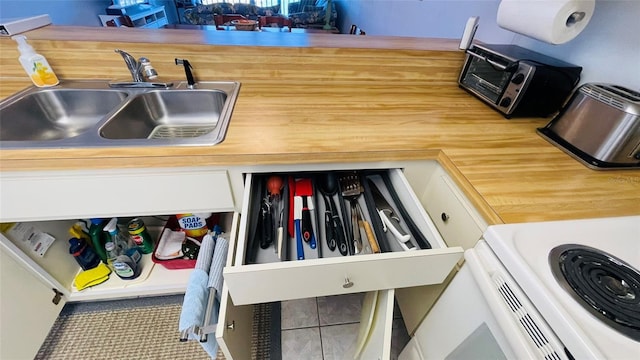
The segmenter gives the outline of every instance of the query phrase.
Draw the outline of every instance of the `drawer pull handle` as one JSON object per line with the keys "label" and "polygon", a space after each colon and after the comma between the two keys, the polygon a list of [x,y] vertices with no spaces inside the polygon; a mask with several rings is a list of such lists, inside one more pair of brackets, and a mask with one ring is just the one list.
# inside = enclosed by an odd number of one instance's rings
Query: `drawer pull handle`
{"label": "drawer pull handle", "polygon": [[227,329],[231,330],[235,330],[235,321],[230,322],[232,323],[227,323]]}
{"label": "drawer pull handle", "polygon": [[449,215],[444,212],[442,212],[441,215],[441,219],[443,222],[447,222],[449,219]]}
{"label": "drawer pull handle", "polygon": [[342,286],[344,287],[342,288],[350,288],[355,284],[347,277],[345,277],[345,280]]}

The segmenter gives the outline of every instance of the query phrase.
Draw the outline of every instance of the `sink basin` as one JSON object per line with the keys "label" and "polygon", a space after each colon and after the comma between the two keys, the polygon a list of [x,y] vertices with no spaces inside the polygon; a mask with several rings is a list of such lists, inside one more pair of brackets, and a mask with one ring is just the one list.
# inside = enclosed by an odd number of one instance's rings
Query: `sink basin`
{"label": "sink basin", "polygon": [[218,144],[224,140],[240,85],[236,82],[198,82],[193,90],[184,82],[174,82],[174,86],[168,89],[146,88],[110,88],[108,81],[62,81],[60,85],[52,88],[29,88],[0,102],[0,148],[110,147],[123,146],[208,146]]}
{"label": "sink basin", "polygon": [[48,89],[28,94],[2,108],[0,120],[0,140],[31,141],[57,140],[76,136],[86,131],[97,124],[100,120],[127,97],[127,93],[119,91],[96,90],[56,89]]}
{"label": "sink basin", "polygon": [[193,138],[207,135],[216,129],[227,98],[226,93],[216,90],[185,90],[181,91],[165,90],[158,90],[145,93],[132,98],[129,102],[110,118],[108,122],[101,128],[100,135],[108,139],[156,139],[179,138]]}

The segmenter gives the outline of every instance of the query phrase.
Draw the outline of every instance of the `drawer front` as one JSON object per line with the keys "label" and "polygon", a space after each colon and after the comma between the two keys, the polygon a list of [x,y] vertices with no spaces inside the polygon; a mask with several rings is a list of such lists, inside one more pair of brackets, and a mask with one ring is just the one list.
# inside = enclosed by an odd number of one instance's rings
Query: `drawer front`
{"label": "drawer front", "polygon": [[[93,217],[109,217],[118,216],[124,213],[154,215],[187,212],[234,211],[233,197],[228,175],[226,170],[205,168],[190,168],[188,169],[144,169],[77,171],[54,171],[7,173],[2,174],[1,183],[3,198],[0,210],[2,222],[40,220],[83,218],[89,214]],[[53,205],[57,206],[34,206],[34,204]],[[87,199],[79,199],[84,195]]]}
{"label": "drawer front", "polygon": [[465,249],[472,248],[480,238],[483,232],[482,228],[475,220],[464,204],[466,202],[461,195],[456,194],[455,186],[445,174],[438,176],[434,176],[425,193],[423,203],[426,209],[448,246],[460,246]]}
{"label": "drawer front", "polygon": [[289,262],[282,264],[261,264],[225,269],[224,276],[235,303],[244,304],[360,292],[385,289],[390,289],[441,283],[461,257],[462,252],[461,248],[446,248],[395,253],[349,256],[342,259],[323,259]]}
{"label": "drawer front", "polygon": [[[225,280],[234,303],[239,305],[320,296],[398,288],[441,283],[461,258],[463,250],[459,248],[446,248],[439,234],[410,188],[400,170],[390,170],[389,177],[393,186],[407,211],[420,230],[429,240],[433,249],[405,251],[400,250],[386,253],[349,256],[335,255],[337,251],[328,257],[295,261],[269,262],[254,264],[245,264],[248,241],[248,223],[251,192],[246,190],[234,265],[225,268],[224,273]],[[252,176],[248,174],[246,189],[250,189],[252,185]]]}

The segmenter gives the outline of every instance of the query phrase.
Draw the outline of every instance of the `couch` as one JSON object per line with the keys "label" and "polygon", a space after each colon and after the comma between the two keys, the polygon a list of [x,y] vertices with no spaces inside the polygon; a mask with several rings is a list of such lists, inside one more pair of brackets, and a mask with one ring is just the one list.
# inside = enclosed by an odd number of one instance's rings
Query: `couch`
{"label": "couch", "polygon": [[184,23],[196,25],[215,25],[215,15],[240,15],[247,19],[258,20],[262,16],[278,16],[280,9],[279,5],[268,7],[259,7],[254,5],[246,4],[214,3],[215,4],[203,5],[195,5],[197,6],[185,10],[183,16]]}
{"label": "couch", "polygon": [[[326,11],[328,0],[301,0],[297,2],[290,3],[288,9],[288,15],[292,23],[292,27],[322,27],[325,23]],[[333,27],[336,27],[337,16],[337,12],[334,1],[331,1],[331,12],[329,24]]]}

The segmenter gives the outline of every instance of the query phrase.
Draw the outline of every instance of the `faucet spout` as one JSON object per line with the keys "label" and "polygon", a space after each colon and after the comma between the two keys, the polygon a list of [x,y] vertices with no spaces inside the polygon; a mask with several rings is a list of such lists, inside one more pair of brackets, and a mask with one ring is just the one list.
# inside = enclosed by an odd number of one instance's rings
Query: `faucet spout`
{"label": "faucet spout", "polygon": [[140,63],[131,55],[125,51],[119,49],[115,49],[115,52],[119,53],[123,58],[127,66],[127,67],[131,74],[134,82],[144,82],[144,79],[142,71],[142,67]]}

